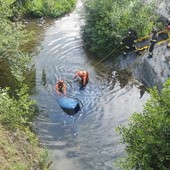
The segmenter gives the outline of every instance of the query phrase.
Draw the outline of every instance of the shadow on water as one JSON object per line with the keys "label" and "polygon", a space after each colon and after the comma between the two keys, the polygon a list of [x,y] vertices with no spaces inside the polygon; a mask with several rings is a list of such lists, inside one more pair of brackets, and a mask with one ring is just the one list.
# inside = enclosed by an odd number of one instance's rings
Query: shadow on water
{"label": "shadow on water", "polygon": [[[82,7],[79,3],[76,10],[72,13],[62,18],[57,20],[45,28],[44,38],[38,47],[39,53],[34,53],[35,75],[35,88],[32,96],[37,102],[39,109],[39,115],[35,121],[35,129],[39,136],[42,145],[51,150],[51,161],[53,161],[50,169],[54,170],[116,170],[121,169],[114,164],[116,159],[124,155],[124,145],[120,143],[120,136],[116,133],[115,129],[118,125],[126,123],[130,115],[134,112],[140,112],[149,96],[146,92],[141,96],[138,82],[132,79],[130,73],[117,70],[114,70],[114,67],[111,63],[107,62],[100,63],[97,67],[93,67],[91,63],[99,62],[94,59],[89,58],[83,48],[83,44],[80,33],[80,26],[82,22],[78,10]],[[58,79],[62,79],[66,82],[67,88],[67,94],[73,97],[76,97],[81,100],[84,106],[83,109],[73,116],[67,115],[60,107],[57,102],[57,95],[55,91],[55,85]],[[90,78],[89,82],[84,90],[79,90],[79,82],[74,82],[73,78],[77,70],[86,70],[89,72]]]}

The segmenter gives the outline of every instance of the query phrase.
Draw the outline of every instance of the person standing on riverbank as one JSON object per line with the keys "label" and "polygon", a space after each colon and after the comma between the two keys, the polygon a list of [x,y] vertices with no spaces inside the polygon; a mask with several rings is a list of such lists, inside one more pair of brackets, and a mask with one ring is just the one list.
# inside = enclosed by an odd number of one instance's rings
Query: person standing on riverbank
{"label": "person standing on riverbank", "polygon": [[122,42],[119,44],[124,45],[124,50],[123,55],[126,56],[128,52],[134,50],[135,48],[135,43],[134,42],[137,38],[137,32],[135,30],[129,29],[129,30],[126,36],[122,41]]}
{"label": "person standing on riverbank", "polygon": [[155,29],[153,29],[152,32],[152,36],[150,40],[150,45],[148,51],[148,57],[146,58],[152,58],[153,57],[153,53],[154,47],[157,42],[158,38],[157,30]]}
{"label": "person standing on riverbank", "polygon": [[81,79],[81,86],[84,87],[85,87],[89,80],[89,75],[87,71],[78,71],[75,76],[74,79],[78,77],[82,78]]}
{"label": "person standing on riverbank", "polygon": [[[168,18],[168,21],[167,30],[169,38],[170,38],[170,18]],[[167,48],[170,48],[170,41],[168,41]]]}
{"label": "person standing on riverbank", "polygon": [[63,80],[59,80],[56,85],[56,90],[57,94],[61,95],[63,95],[61,94],[66,95],[66,85]]}

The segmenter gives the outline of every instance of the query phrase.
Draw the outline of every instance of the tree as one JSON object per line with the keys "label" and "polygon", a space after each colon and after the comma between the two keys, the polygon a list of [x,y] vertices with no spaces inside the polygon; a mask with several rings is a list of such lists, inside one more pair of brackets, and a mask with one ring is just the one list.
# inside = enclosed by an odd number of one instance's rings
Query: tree
{"label": "tree", "polygon": [[122,136],[123,141],[126,145],[126,150],[125,148],[127,154],[121,163],[123,168],[127,170],[128,169],[152,170],[168,170],[170,165],[170,79],[168,79],[164,85],[164,87],[160,93],[160,95],[156,87],[150,90],[151,98],[146,104],[142,113],[134,113],[131,120],[127,126],[122,125],[118,127],[118,131]]}

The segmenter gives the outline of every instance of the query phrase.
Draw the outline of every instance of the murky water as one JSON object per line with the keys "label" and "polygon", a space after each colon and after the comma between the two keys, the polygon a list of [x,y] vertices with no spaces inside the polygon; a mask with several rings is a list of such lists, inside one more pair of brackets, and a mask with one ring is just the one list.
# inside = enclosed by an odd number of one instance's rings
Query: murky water
{"label": "murky water", "polygon": [[[35,56],[36,80],[36,86],[35,93],[33,97],[37,101],[40,112],[35,122],[37,131],[42,145],[46,146],[51,152],[51,159],[53,162],[51,166],[51,170],[116,170],[121,169],[115,165],[116,159],[122,156],[124,152],[124,147],[120,142],[120,136],[116,133],[115,129],[119,124],[126,123],[130,115],[136,111],[141,111],[143,105],[150,96],[146,93],[140,98],[140,93],[139,84],[135,83],[132,79],[125,85],[122,86],[121,81],[117,77],[112,65],[105,62],[100,64],[97,68],[92,65],[98,61],[89,57],[83,48],[83,44],[80,33],[80,25],[81,21],[80,16],[77,10],[81,7],[78,5],[75,11],[69,15],[55,21],[49,26],[45,28],[44,39],[39,47],[39,54]],[[67,94],[71,96],[79,98],[82,101],[84,108],[74,116],[70,116],[63,112],[57,102],[57,96],[55,90],[55,85],[58,79],[64,79],[67,85]],[[77,70],[87,70],[90,76],[90,80],[85,90],[80,90],[78,82],[74,82],[73,78]]]}

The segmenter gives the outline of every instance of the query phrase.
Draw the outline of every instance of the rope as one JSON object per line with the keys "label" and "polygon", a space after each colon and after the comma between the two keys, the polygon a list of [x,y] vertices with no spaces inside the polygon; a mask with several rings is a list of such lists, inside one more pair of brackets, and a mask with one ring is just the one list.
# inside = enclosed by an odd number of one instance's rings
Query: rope
{"label": "rope", "polygon": [[113,53],[119,46],[119,45],[115,48],[105,57],[94,65],[95,68],[99,63],[101,63],[103,61]]}

